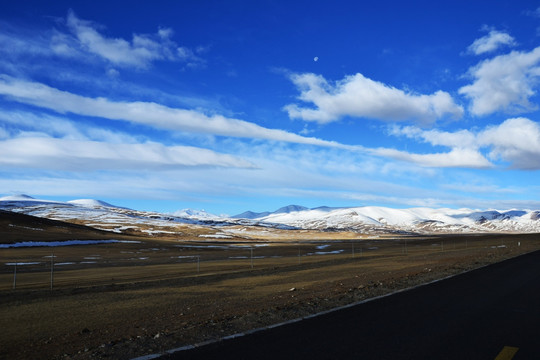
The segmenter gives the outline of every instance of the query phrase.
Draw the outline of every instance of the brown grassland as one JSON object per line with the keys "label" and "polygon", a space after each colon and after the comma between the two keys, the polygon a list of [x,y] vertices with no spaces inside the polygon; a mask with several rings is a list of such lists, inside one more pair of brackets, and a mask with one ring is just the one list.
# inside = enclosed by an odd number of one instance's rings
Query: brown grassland
{"label": "brown grassland", "polygon": [[210,340],[302,317],[428,282],[532,251],[540,249],[540,234],[518,235],[393,236],[370,238],[358,234],[333,232],[319,233],[286,231],[271,239],[216,239],[204,241],[185,232],[182,236],[126,236],[57,222],[2,213],[0,217],[0,242],[4,244],[27,240],[107,239],[128,240],[133,242],[54,247],[0,248],[0,358],[35,359],[82,359],[105,358],[126,359]]}

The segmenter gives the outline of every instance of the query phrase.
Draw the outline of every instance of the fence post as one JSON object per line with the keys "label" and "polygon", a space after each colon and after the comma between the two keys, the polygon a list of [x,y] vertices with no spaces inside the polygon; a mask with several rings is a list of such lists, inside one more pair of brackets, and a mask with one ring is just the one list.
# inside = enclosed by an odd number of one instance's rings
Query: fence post
{"label": "fence post", "polygon": [[13,289],[16,289],[16,284],[17,268],[17,262],[16,260],[14,267],[14,274],[13,285]]}
{"label": "fence post", "polygon": [[251,269],[253,269],[253,249],[254,248],[250,247],[250,255]]}
{"label": "fence post", "polygon": [[51,273],[50,284],[50,288],[51,292],[53,290],[53,286],[54,270],[54,253],[52,253],[51,256]]}
{"label": "fence post", "polygon": [[354,241],[351,241],[352,247],[352,258],[356,257],[355,256]]}

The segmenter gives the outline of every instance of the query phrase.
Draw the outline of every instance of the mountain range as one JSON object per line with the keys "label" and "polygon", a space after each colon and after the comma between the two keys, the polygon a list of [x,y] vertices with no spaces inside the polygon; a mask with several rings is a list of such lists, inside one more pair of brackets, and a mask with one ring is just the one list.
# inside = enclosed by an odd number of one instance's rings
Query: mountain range
{"label": "mountain range", "polygon": [[130,229],[143,229],[147,232],[156,232],[176,224],[193,225],[220,230],[224,235],[228,230],[239,232],[241,227],[263,227],[269,231],[273,229],[335,231],[352,231],[365,234],[400,233],[421,234],[466,233],[525,233],[540,232],[540,211],[526,209],[492,210],[412,208],[406,209],[398,209],[372,206],[341,208],[324,207],[308,208],[297,205],[290,205],[274,211],[258,212],[248,211],[231,217],[213,215],[201,210],[184,209],[171,214],[134,210],[109,204],[100,200],[82,199],[64,202],[36,199],[26,195],[0,197],[0,209],[46,218],[84,224],[100,229],[118,232],[123,232]]}

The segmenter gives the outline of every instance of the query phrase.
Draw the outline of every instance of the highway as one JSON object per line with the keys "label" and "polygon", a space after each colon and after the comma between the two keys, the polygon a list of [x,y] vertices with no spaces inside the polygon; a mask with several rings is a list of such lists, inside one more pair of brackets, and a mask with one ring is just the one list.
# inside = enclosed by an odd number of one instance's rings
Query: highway
{"label": "highway", "polygon": [[535,252],[441,281],[389,296],[301,321],[165,356],[162,359],[350,359],[440,359],[511,360],[540,359],[540,252]]}

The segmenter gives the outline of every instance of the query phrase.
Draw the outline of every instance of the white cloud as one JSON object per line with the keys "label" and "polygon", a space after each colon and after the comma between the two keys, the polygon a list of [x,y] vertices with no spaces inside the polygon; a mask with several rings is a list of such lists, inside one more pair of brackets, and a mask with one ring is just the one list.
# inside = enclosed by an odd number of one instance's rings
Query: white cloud
{"label": "white cloud", "polygon": [[81,131],[70,121],[53,116],[45,115],[37,115],[29,112],[13,111],[2,111],[0,114],[0,123],[7,124],[21,132],[41,132],[60,137],[74,139],[84,139],[85,137]]}
{"label": "white cloud", "polygon": [[456,191],[469,193],[473,193],[500,194],[515,194],[521,191],[517,188],[512,188],[514,187],[506,188],[502,187],[488,183],[475,184],[473,183],[451,183],[449,184],[442,184],[440,188]]}
{"label": "white cloud", "polygon": [[[17,80],[5,76],[0,78],[0,93],[20,102],[39,106],[62,113],[72,112],[81,115],[102,117],[110,119],[124,120],[164,129],[237,137],[254,138],[313,145],[341,149],[413,163],[425,167],[450,167],[483,168],[494,166],[480,153],[479,148],[488,148],[492,159],[500,159],[511,162],[516,168],[540,168],[535,158],[539,158],[537,133],[538,125],[530,120],[509,120],[498,127],[493,127],[477,134],[467,130],[452,132],[444,132],[437,130],[425,130],[414,127],[395,127],[389,132],[393,135],[402,135],[436,146],[449,147],[449,152],[416,154],[394,149],[381,148],[371,149],[360,146],[343,145],[335,142],[301,136],[281,130],[264,128],[252,123],[236,119],[232,119],[217,115],[207,116],[196,111],[172,108],[153,103],[137,102],[115,102],[102,98],[88,98],[55,89],[42,84]],[[128,142],[135,146],[139,142],[135,138],[99,128],[75,125],[69,121],[48,115],[37,116],[27,113],[7,112],[0,115],[2,121],[27,127],[27,131],[43,132],[51,135],[68,139],[105,141],[111,143],[122,144]],[[517,134],[511,144],[493,140],[496,134],[510,133],[511,128]],[[517,140],[522,135],[533,136],[526,142]],[[528,132],[524,133],[517,130],[520,126]]]}
{"label": "white cloud", "polygon": [[96,98],[85,97],[56,89],[40,83],[24,81],[0,75],[0,93],[15,101],[48,109],[61,113],[71,113],[88,116],[100,117],[115,120],[122,120],[163,129],[245,138],[253,138],[330,147],[348,148],[352,150],[361,150],[361,147],[343,145],[336,142],[309,137],[305,137],[279,129],[270,129],[242,120],[229,118],[219,115],[208,116],[198,111],[167,107],[153,102],[115,102],[102,97]]}
{"label": "white cloud", "polygon": [[529,16],[536,17],[540,18],[540,7],[539,7],[534,10],[528,10],[523,13],[527,15]]}
{"label": "white cloud", "polygon": [[10,138],[8,137],[10,136],[9,132],[2,127],[0,127],[0,139]]}
{"label": "white cloud", "polygon": [[456,147],[445,153],[421,154],[416,154],[394,149],[378,149],[373,151],[374,154],[391,158],[398,160],[414,163],[421,166],[432,167],[439,167],[444,168],[449,167],[472,168],[488,168],[493,166],[481,153],[474,149],[466,148],[458,148]]}
{"label": "white cloud", "polygon": [[[180,61],[196,63],[201,63],[202,59],[198,58],[189,48],[180,47],[169,38],[174,32],[170,29],[159,29],[156,34],[133,34],[131,41],[120,38],[110,38],[103,35],[98,31],[98,26],[92,22],[80,19],[72,11],[68,11],[67,25],[75,36],[79,45],[86,51],[96,55],[118,66],[142,68],[146,68],[154,61],[159,60]],[[53,49],[57,54],[66,55],[74,55],[77,51],[73,45],[73,41],[64,34],[58,34],[53,40]]]}
{"label": "white cloud", "polygon": [[537,107],[528,100],[536,93],[535,89],[540,75],[540,46],[529,52],[520,52],[516,51],[484,61],[469,70],[469,74],[474,78],[474,83],[460,88],[459,93],[469,98],[472,102],[469,111],[475,115],[487,115],[501,110],[511,112],[523,112],[533,110]]}
{"label": "white cloud", "polygon": [[42,56],[50,54],[49,43],[49,32],[33,32],[27,29],[17,28],[10,24],[0,21],[0,52],[3,57],[17,57],[21,54],[28,56]]}
{"label": "white cloud", "polygon": [[329,83],[324,77],[311,73],[291,75],[291,79],[301,92],[299,99],[308,103],[313,103],[314,108],[301,107],[296,104],[286,105],[285,109],[291,118],[299,118],[303,120],[324,123],[335,121],[345,116],[362,117],[388,121],[401,121],[410,120],[425,123],[432,122],[447,115],[457,118],[461,117],[463,113],[462,107],[456,104],[449,94],[442,91],[438,91],[430,95],[418,95],[401,90],[367,78],[359,73],[351,76],[347,76],[334,84]]}
{"label": "white cloud", "polygon": [[53,116],[46,114],[39,114],[23,111],[2,111],[0,114],[0,122],[5,124],[16,130],[11,131],[18,137],[21,133],[29,133],[33,132],[47,134],[47,136],[55,137],[73,140],[86,140],[103,141],[113,143],[138,143],[137,137],[121,132],[74,122],[62,117]]}
{"label": "white cloud", "polygon": [[521,169],[534,170],[540,169],[540,125],[537,123],[525,118],[516,118],[507,120],[499,126],[489,127],[478,135],[479,141],[482,145],[489,146],[491,149],[490,156],[495,159],[499,158],[512,164],[512,167]]}
{"label": "white cloud", "polygon": [[[194,50],[184,46],[180,46],[172,40],[173,30],[168,28],[160,28],[156,33],[148,34],[133,34],[130,39],[110,37],[104,34],[104,27],[98,24],[78,18],[73,11],[69,11],[64,22],[57,21],[57,27],[48,29],[44,28],[22,27],[0,21],[0,71],[28,76],[32,72],[41,75],[45,73],[55,72],[59,65],[64,70],[55,75],[57,79],[81,65],[86,66],[105,66],[109,68],[108,76],[114,76],[118,74],[118,70],[110,68],[128,68],[145,69],[151,66],[155,61],[170,61],[179,62],[184,67],[192,68],[206,66],[206,61],[199,56],[203,48],[199,46]],[[85,72],[77,69],[78,75]],[[70,63],[62,62],[66,60]]]}
{"label": "white cloud", "polygon": [[220,154],[210,150],[186,146],[166,146],[156,143],[122,144],[114,144],[94,141],[70,140],[45,137],[20,137],[0,141],[0,164],[4,167],[41,169],[50,170],[73,171],[112,170],[162,170],[204,166],[254,168],[253,164],[245,160],[226,154]]}
{"label": "white cloud", "polygon": [[118,70],[112,68],[107,70],[107,75],[112,78],[117,78],[119,75],[120,74]]}
{"label": "white cloud", "polygon": [[468,51],[476,55],[492,52],[505,45],[508,46],[515,46],[516,44],[515,39],[510,35],[506,33],[495,30],[491,30],[487,35],[476,40],[468,47]]}
{"label": "white cloud", "polygon": [[477,148],[477,142],[476,135],[468,130],[461,130],[454,132],[446,132],[433,129],[431,130],[426,130],[411,126],[403,127],[394,126],[390,130],[390,135],[403,135],[412,139],[418,139],[435,146],[470,148]]}
{"label": "white cloud", "polygon": [[451,148],[451,152],[444,154],[412,154],[392,149],[383,149],[377,150],[381,155],[412,162],[425,166],[431,166],[488,167],[493,166],[478,150],[487,149],[490,159],[494,161],[499,160],[510,163],[510,167],[525,170],[540,170],[540,124],[525,118],[511,118],[498,125],[490,126],[476,132],[461,130],[453,133],[434,130],[428,131],[413,127],[393,128],[390,133],[394,135],[402,135],[435,145],[445,146]]}
{"label": "white cloud", "polygon": [[54,30],[49,42],[48,46],[53,53],[62,57],[73,58],[83,58],[87,56],[85,52],[80,49],[79,41],[75,38],[69,34],[63,33],[57,30]]}

